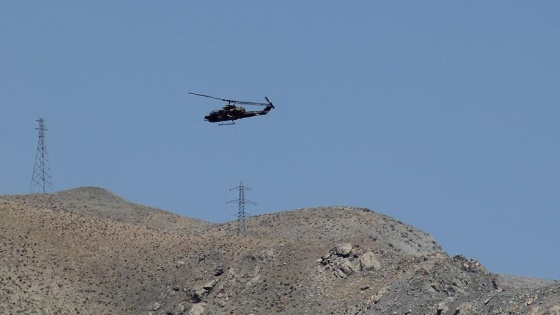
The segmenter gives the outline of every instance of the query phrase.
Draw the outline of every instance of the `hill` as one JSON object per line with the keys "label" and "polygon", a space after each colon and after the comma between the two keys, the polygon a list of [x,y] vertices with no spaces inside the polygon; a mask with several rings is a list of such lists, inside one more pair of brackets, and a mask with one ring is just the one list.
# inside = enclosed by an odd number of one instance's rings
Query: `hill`
{"label": "hill", "polygon": [[108,219],[114,221],[133,224],[148,227],[157,230],[172,231],[190,233],[197,233],[207,228],[213,224],[196,219],[182,217],[172,213],[159,209],[135,204],[131,203],[112,193],[104,189],[95,187],[83,187],[51,194],[36,194],[20,196],[9,196],[8,198],[33,207],[42,207],[74,213],[78,213]]}
{"label": "hill", "polygon": [[560,314],[560,283],[553,281],[528,279],[492,274],[475,260],[461,256],[449,257],[431,236],[411,226],[366,209],[343,207],[329,207],[289,211],[248,218],[248,237],[236,237],[236,222],[216,225],[189,218],[167,219],[171,213],[131,204],[108,192],[97,188],[81,188],[56,194],[0,197],[0,314],[329,314]]}

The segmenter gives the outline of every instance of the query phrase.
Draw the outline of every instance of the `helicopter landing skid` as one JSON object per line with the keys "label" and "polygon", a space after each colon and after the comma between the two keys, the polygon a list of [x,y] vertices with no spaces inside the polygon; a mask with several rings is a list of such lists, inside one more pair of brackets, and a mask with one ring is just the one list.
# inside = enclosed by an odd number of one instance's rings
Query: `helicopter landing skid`
{"label": "helicopter landing skid", "polygon": [[219,126],[224,126],[233,125],[236,123],[233,121],[230,122],[232,123],[220,123]]}

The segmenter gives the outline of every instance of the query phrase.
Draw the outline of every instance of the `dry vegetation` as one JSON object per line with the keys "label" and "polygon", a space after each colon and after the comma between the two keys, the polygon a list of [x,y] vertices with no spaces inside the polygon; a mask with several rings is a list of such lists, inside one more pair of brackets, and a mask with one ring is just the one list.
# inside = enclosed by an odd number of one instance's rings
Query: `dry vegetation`
{"label": "dry vegetation", "polygon": [[366,209],[331,207],[300,210],[258,216],[248,220],[249,237],[237,238],[235,222],[221,225],[180,217],[161,210],[132,204],[100,188],[81,188],[56,194],[0,197],[0,314],[401,314],[541,314],[560,314],[560,285],[555,282],[497,276],[490,273],[474,260],[446,255],[432,237],[412,227]]}

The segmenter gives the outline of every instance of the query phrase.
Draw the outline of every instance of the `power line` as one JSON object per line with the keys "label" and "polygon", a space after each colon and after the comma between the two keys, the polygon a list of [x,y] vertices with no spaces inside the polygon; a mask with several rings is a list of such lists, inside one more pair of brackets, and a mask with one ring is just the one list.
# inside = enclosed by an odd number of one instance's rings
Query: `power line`
{"label": "power line", "polygon": [[52,178],[49,163],[47,149],[45,139],[45,131],[47,130],[45,127],[44,120],[45,119],[41,118],[37,120],[39,126],[35,129],[39,131],[39,136],[34,167],[33,171],[31,184],[30,188],[30,192],[33,192],[34,187],[38,186],[41,193],[46,193],[48,189],[52,186]]}
{"label": "power line", "polygon": [[239,190],[239,198],[236,200],[232,200],[227,203],[232,203],[237,202],[239,207],[238,210],[238,228],[237,235],[245,237],[247,236],[246,219],[245,204],[251,204],[255,205],[257,204],[249,200],[245,199],[245,191],[251,189],[243,185],[243,182],[241,182],[240,185],[229,190]]}

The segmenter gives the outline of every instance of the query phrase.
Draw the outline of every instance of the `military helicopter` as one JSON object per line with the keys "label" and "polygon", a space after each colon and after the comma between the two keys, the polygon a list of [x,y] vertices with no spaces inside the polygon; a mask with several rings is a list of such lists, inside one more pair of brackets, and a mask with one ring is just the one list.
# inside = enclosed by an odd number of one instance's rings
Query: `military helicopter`
{"label": "military helicopter", "polygon": [[[207,95],[189,92],[189,94],[204,97],[215,99],[226,102],[228,103],[219,110],[214,110],[204,117],[204,120],[213,123],[220,122],[220,125],[231,125],[235,124],[235,120],[256,116],[266,115],[271,109],[275,108],[274,106],[266,96],[265,98],[267,103],[252,102],[231,100],[229,99],[224,99]],[[236,106],[236,104],[249,105],[264,106],[264,109],[259,111],[251,111],[247,110],[243,107]],[[229,123],[223,123],[225,122],[231,122]]]}

